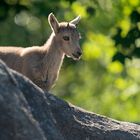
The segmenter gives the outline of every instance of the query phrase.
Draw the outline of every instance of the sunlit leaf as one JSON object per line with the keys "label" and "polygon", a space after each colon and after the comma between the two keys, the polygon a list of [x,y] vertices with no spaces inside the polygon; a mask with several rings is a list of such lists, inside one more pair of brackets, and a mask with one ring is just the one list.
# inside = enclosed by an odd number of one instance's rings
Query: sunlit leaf
{"label": "sunlit leaf", "polygon": [[128,18],[120,21],[120,26],[122,30],[121,34],[123,38],[124,37],[125,37],[128,32],[130,28],[130,24],[131,26],[130,21]]}
{"label": "sunlit leaf", "polygon": [[115,74],[120,73],[121,73],[123,69],[123,65],[118,61],[113,61],[115,62],[110,63],[108,67],[108,70],[113,73],[117,73]]}
{"label": "sunlit leaf", "polygon": [[126,99],[135,95],[139,93],[140,89],[140,86],[139,88],[138,84],[134,84],[130,86],[123,92],[122,97],[123,98],[126,100]]}
{"label": "sunlit leaf", "polygon": [[125,6],[123,9],[123,11],[124,15],[129,16],[130,15],[132,10],[130,6]]}
{"label": "sunlit leaf", "polygon": [[87,16],[86,7],[79,2],[75,2],[72,4],[72,8],[76,15],[81,15],[82,17],[86,17]]}
{"label": "sunlit leaf", "polygon": [[89,60],[99,58],[101,55],[101,50],[98,46],[94,45],[91,43],[87,43],[82,46],[84,46],[83,49],[84,54],[83,57],[85,60]]}
{"label": "sunlit leaf", "polygon": [[127,84],[127,81],[125,79],[119,78],[115,80],[115,85],[117,88],[122,90],[126,88]]}
{"label": "sunlit leaf", "polygon": [[139,0],[129,0],[129,3],[133,6],[138,6],[140,2]]}

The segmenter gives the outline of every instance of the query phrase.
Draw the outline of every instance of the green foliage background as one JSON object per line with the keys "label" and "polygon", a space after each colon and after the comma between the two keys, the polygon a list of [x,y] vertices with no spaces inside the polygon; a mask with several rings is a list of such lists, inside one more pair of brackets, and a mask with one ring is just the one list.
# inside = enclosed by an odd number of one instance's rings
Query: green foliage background
{"label": "green foliage background", "polygon": [[62,67],[60,75],[55,87],[51,91],[62,98],[67,100],[72,103],[88,110],[121,120],[136,122],[140,122],[140,45],[140,0],[64,0],[0,0],[0,45],[8,46],[9,45],[27,47],[25,46],[42,45],[47,39],[51,32],[47,19],[48,14],[52,12],[55,14],[59,21],[69,21],[78,15],[81,15],[82,19],[78,27],[82,35],[81,46],[83,51],[83,55],[80,61],[75,62],[71,59],[66,58]]}

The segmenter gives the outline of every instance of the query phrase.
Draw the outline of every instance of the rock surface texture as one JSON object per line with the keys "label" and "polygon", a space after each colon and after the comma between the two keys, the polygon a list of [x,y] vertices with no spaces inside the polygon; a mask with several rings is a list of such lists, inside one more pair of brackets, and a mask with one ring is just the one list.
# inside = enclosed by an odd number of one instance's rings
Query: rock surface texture
{"label": "rock surface texture", "polygon": [[18,73],[10,69],[0,60],[0,140],[140,140],[140,125],[133,124],[128,122],[122,122],[115,120],[86,111],[82,109],[68,103],[48,93],[44,93],[44,92],[25,77]]}

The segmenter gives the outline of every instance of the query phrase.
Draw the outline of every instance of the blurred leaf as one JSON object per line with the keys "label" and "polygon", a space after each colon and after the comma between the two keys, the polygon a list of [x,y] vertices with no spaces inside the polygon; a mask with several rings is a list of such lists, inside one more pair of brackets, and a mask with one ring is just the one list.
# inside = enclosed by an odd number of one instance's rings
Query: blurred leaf
{"label": "blurred leaf", "polygon": [[79,2],[76,2],[72,4],[72,8],[73,10],[76,14],[77,15],[81,15],[82,17],[86,17],[87,16],[86,7],[87,6],[85,6]]}
{"label": "blurred leaf", "polygon": [[121,73],[123,70],[123,66],[119,61],[115,61],[113,62],[108,66],[108,70],[113,73]]}
{"label": "blurred leaf", "polygon": [[122,90],[126,88],[127,86],[127,81],[124,80],[126,79],[119,78],[115,80],[115,85],[118,89]]}
{"label": "blurred leaf", "polygon": [[139,0],[129,0],[129,2],[133,7],[134,5],[134,7],[139,5],[140,4]]}

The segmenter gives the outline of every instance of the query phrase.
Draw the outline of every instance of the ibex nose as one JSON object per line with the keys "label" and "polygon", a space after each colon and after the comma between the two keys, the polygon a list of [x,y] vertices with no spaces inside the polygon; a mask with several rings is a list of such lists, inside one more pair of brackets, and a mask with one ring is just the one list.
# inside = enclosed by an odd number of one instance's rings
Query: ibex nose
{"label": "ibex nose", "polygon": [[79,60],[82,54],[82,53],[81,49],[76,50],[78,51],[74,51],[76,52],[71,54],[75,57],[73,58],[76,58],[78,60]]}
{"label": "ibex nose", "polygon": [[80,56],[82,55],[82,52],[81,51],[77,51],[77,55]]}

